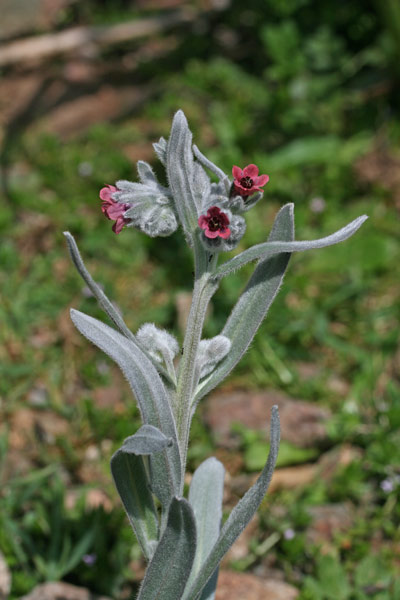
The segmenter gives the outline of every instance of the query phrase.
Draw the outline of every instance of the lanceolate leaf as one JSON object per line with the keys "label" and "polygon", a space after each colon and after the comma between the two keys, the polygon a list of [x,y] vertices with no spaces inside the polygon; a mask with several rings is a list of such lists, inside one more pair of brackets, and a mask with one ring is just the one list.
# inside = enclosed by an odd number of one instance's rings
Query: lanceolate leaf
{"label": "lanceolate leaf", "polygon": [[98,284],[93,279],[85,266],[74,238],[69,232],[64,232],[71,258],[77,270],[96,299],[101,307],[107,314],[116,327],[128,338],[134,340],[135,338],[132,332],[128,328],[124,322],[122,317],[118,311],[104,293]]}
{"label": "lanceolate leaf", "polygon": [[270,443],[270,449],[267,462],[261,474],[256,482],[247,492],[232,511],[228,519],[222,529],[217,541],[200,570],[191,587],[185,593],[182,600],[197,600],[208,581],[213,575],[223,557],[250,521],[257,510],[268,488],[273,472],[278,454],[280,433],[278,407],[273,406],[271,416]]}
{"label": "lanceolate leaf", "polygon": [[125,451],[123,446],[113,456],[111,460],[111,469],[115,484],[124,506],[129,520],[147,560],[150,560],[156,547],[159,533],[159,527],[157,514],[149,484],[148,476],[143,457]]}
{"label": "lanceolate leaf", "polygon": [[[231,348],[229,352],[216,368],[211,375],[200,383],[195,399],[196,402],[222,381],[237,364],[249,346],[255,334],[266,315],[281,285],[290,257],[290,253],[282,253],[270,258],[264,259],[259,262],[244,291],[232,311],[223,330],[222,334],[231,340]],[[269,237],[269,242],[277,240],[290,241],[294,239],[294,226],[293,203],[283,206],[277,215]]]}
{"label": "lanceolate leaf", "polygon": [[172,438],[167,438],[160,430],[153,426],[145,424],[133,435],[125,439],[122,448],[124,452],[139,455],[149,455],[163,451],[167,447],[173,444]]}
{"label": "lanceolate leaf", "polygon": [[193,189],[193,181],[194,163],[192,149],[192,135],[189,129],[187,121],[183,111],[179,110],[175,115],[173,121],[167,148],[167,172],[170,189],[175,203],[175,207],[186,234],[190,237],[197,226],[198,211],[197,211]]}
{"label": "lanceolate leaf", "polygon": [[327,247],[343,241],[352,236],[360,227],[368,217],[364,215],[359,217],[340,230],[324,238],[310,241],[294,241],[290,242],[280,241],[274,241],[256,245],[246,250],[223,264],[217,269],[216,278],[219,279],[243,266],[249,262],[259,259],[265,259],[282,252],[294,252]]}
{"label": "lanceolate leaf", "polygon": [[[186,586],[189,590],[191,586],[218,538],[220,530],[222,515],[222,506],[224,477],[225,471],[223,465],[216,459],[212,457],[203,462],[197,469],[194,474],[191,483],[189,493],[189,501],[193,509],[196,521],[197,537],[197,548],[191,574]],[[213,596],[209,596],[210,600]]]}
{"label": "lanceolate leaf", "polygon": [[180,600],[187,580],[191,570],[196,550],[196,528],[194,514],[189,502],[182,498],[173,498],[170,505],[167,524],[164,532],[146,572],[137,600]]}
{"label": "lanceolate leaf", "polygon": [[[120,332],[128,338],[136,343],[143,352],[143,349],[133,333],[128,328],[118,310],[112,303],[104,293],[99,285],[95,282],[85,266],[74,238],[69,232],[63,232],[66,238],[69,251],[72,260],[78,272],[102,308]],[[168,379],[170,379],[169,375],[162,366],[154,361],[159,371]],[[152,357],[147,354],[148,358],[152,359]]]}
{"label": "lanceolate leaf", "polygon": [[166,390],[153,364],[134,343],[103,323],[78,311],[71,309],[71,318],[77,328],[85,337],[102,350],[118,364],[128,381],[136,397],[142,417],[144,423],[156,427],[168,438],[173,438],[173,445],[165,449],[162,453],[152,456],[151,464],[154,475],[152,481],[153,491],[166,508],[172,496],[180,493],[181,485],[181,464],[175,424]]}

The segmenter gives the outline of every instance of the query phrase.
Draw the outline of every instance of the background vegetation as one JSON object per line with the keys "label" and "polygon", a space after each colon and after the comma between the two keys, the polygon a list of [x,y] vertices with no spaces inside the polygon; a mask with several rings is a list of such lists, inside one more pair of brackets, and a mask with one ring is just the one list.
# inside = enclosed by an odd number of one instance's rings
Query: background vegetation
{"label": "background vegetation", "polygon": [[[233,568],[263,573],[262,566],[283,572],[287,582],[299,587],[301,600],[399,599],[400,511],[398,500],[400,485],[399,213],[400,199],[399,31],[400,9],[396,2],[305,0],[234,0],[217,11],[191,2],[189,8],[201,11],[184,26],[174,28],[166,35],[168,50],[157,55],[157,39],[143,58],[128,62],[142,48],[141,40],[103,50],[98,60],[109,68],[107,84],[118,92],[122,80],[147,94],[141,103],[113,120],[106,119],[70,137],[41,127],[32,107],[32,119],[7,130],[3,140],[3,198],[0,208],[0,374],[0,451],[2,485],[0,491],[0,548],[13,572],[12,599],[27,593],[37,582],[61,579],[119,598],[140,581],[143,571],[140,554],[113,490],[108,464],[112,452],[139,425],[137,411],[128,389],[117,369],[73,330],[68,314],[70,305],[102,319],[100,311],[68,261],[62,231],[71,230],[93,275],[118,303],[133,331],[149,320],[180,334],[177,317],[177,293],[191,290],[191,258],[180,235],[152,240],[130,229],[116,237],[99,209],[98,188],[117,179],[135,178],[133,160],[150,159],[161,176],[159,165],[151,156],[151,142],[168,133],[172,115],[179,106],[185,111],[199,147],[228,173],[233,164],[257,163],[271,177],[264,199],[250,215],[241,249],[265,239],[278,208],[286,202],[295,202],[297,238],[308,239],[328,234],[362,213],[371,218],[353,238],[342,245],[293,257],[281,292],[248,354],[223,389],[273,390],[331,409],[327,440],[310,455],[289,448],[285,465],[319,460],[321,455],[345,447],[352,449],[351,461],[334,469],[334,475],[270,494],[262,505],[260,527],[254,532],[247,557],[230,564]],[[89,1],[66,8],[58,27],[107,24],[164,13],[166,9],[121,0]],[[238,428],[236,447],[219,455],[234,475],[256,472],[266,451],[263,435]],[[334,531],[324,552],[308,535],[313,508],[346,504],[352,510],[349,526]],[[206,336],[218,334],[250,271],[246,269],[223,281],[207,325]],[[218,448],[201,411],[194,424],[189,470]],[[56,72],[62,61],[56,58],[50,65]]]}

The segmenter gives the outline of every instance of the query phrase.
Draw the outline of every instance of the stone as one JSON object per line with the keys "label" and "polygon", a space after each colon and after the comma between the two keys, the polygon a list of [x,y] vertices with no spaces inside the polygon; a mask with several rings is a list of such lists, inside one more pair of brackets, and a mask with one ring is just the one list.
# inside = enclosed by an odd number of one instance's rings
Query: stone
{"label": "stone", "polygon": [[61,582],[50,582],[36,586],[28,595],[23,596],[20,600],[111,600],[111,598],[104,596],[93,595],[88,589]]}
{"label": "stone", "polygon": [[5,39],[40,29],[44,29],[49,28],[59,22],[62,17],[63,11],[74,0],[2,0],[1,7],[0,34],[0,40]]}
{"label": "stone", "polygon": [[206,422],[215,435],[220,444],[231,447],[234,437],[231,432],[232,424],[239,423],[250,429],[268,431],[268,425],[271,409],[274,404],[278,405],[280,414],[281,430],[281,439],[301,447],[308,447],[321,444],[328,438],[325,424],[331,413],[326,409],[309,402],[293,399],[279,392],[270,391],[254,393],[236,390],[229,392],[219,392],[211,395],[205,403],[204,416]]}
{"label": "stone", "polygon": [[295,600],[299,593],[296,588],[284,582],[271,580],[266,580],[251,574],[222,570],[219,575],[215,600]]}

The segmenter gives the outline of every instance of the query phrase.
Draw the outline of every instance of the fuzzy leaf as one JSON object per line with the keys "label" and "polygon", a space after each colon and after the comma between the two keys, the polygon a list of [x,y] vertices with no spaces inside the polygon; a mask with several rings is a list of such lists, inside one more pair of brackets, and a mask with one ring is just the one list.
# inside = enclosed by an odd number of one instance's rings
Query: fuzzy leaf
{"label": "fuzzy leaf", "polygon": [[134,335],[128,328],[124,322],[121,315],[104,293],[98,284],[93,279],[84,264],[73,236],[68,232],[64,232],[64,235],[67,241],[69,252],[72,260],[77,270],[96,299],[101,307],[106,313],[118,329],[127,337],[132,340],[134,340]]}
{"label": "fuzzy leaf", "polygon": [[[223,488],[225,470],[222,464],[216,459],[212,457],[203,462],[196,470],[192,479],[189,492],[189,501],[193,509],[196,521],[197,539],[197,549],[191,573],[186,588],[190,588],[196,577],[218,538],[222,519],[222,510]],[[209,592],[208,597],[212,599]]]}
{"label": "fuzzy leaf", "polygon": [[[290,257],[290,253],[282,253],[270,258],[264,259],[259,262],[245,289],[234,308],[225,325],[222,334],[231,340],[232,345],[229,353],[220,363],[212,374],[200,384],[195,398],[196,402],[222,381],[240,360],[246,351],[259,327],[266,315],[281,285]],[[277,215],[269,237],[270,242],[277,240],[291,241],[294,237],[294,225],[293,204],[288,204],[281,208]]]}
{"label": "fuzzy leaf", "polygon": [[190,574],[196,550],[196,526],[193,511],[189,503],[184,498],[173,498],[170,505],[167,524],[164,532],[146,572],[137,600],[180,600],[187,580]]}
{"label": "fuzzy leaf", "polygon": [[185,232],[190,238],[197,226],[198,214],[193,187],[194,167],[194,163],[192,149],[192,135],[189,129],[187,121],[183,111],[179,110],[175,115],[173,121],[167,148],[167,172],[170,189],[175,202],[175,207]]}
{"label": "fuzzy leaf", "polygon": [[160,430],[153,426],[145,424],[134,434],[125,439],[122,448],[124,452],[139,455],[149,455],[163,451],[167,447],[171,446],[173,442],[172,438],[167,438]]}
{"label": "fuzzy leaf", "polygon": [[290,242],[280,241],[274,241],[256,245],[248,249],[221,265],[216,272],[216,278],[220,279],[251,261],[259,259],[267,259],[274,255],[284,252],[294,252],[312,249],[322,248],[342,242],[352,236],[360,227],[368,217],[364,215],[359,217],[340,230],[326,237],[320,239],[309,241],[294,241]]}
{"label": "fuzzy leaf", "polygon": [[152,363],[134,343],[103,323],[78,311],[71,309],[71,315],[72,321],[80,332],[89,340],[109,356],[118,364],[128,381],[136,397],[141,414],[144,423],[155,426],[168,438],[172,438],[174,444],[162,452],[153,456],[151,462],[153,473],[152,483],[153,491],[160,500],[164,507],[167,507],[172,496],[180,493],[181,485],[181,464],[175,424],[166,390],[161,379]]}
{"label": "fuzzy leaf", "polygon": [[157,542],[159,534],[159,527],[157,514],[152,495],[150,490],[148,477],[143,457],[127,452],[123,445],[113,456],[111,460],[111,469],[115,484],[122,501],[129,520],[147,560],[151,558],[154,552]]}
{"label": "fuzzy leaf", "polygon": [[167,142],[164,137],[161,137],[158,142],[152,144],[155,152],[161,163],[165,166],[166,166],[166,158],[167,146]]}
{"label": "fuzzy leaf", "polygon": [[182,600],[197,600],[206,584],[213,575],[223,557],[250,521],[257,510],[268,488],[274,469],[278,453],[279,445],[280,432],[278,408],[274,406],[271,412],[270,445],[270,449],[267,462],[261,474],[256,482],[245,494],[232,511],[224,525],[217,540],[191,587],[185,593]]}

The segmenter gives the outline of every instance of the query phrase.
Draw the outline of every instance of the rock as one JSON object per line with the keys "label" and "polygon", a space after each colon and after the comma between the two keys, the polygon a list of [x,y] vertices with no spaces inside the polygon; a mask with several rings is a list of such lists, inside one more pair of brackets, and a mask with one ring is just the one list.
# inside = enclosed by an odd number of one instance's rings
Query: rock
{"label": "rock", "polygon": [[219,575],[215,600],[295,600],[299,593],[297,589],[292,586],[280,581],[266,580],[251,574],[222,570]]}
{"label": "rock", "polygon": [[59,22],[63,14],[63,10],[74,0],[2,0],[1,6],[0,35],[0,40],[5,39],[40,29],[49,28]]}
{"label": "rock", "polygon": [[9,594],[11,589],[11,574],[8,567],[4,557],[0,551],[0,600],[7,600]]}
{"label": "rock", "polygon": [[282,439],[301,447],[308,447],[324,442],[327,437],[325,422],[330,417],[330,412],[326,409],[305,401],[292,399],[278,392],[272,391],[253,393],[242,391],[232,391],[212,394],[206,402],[204,416],[206,422],[218,439],[219,443],[231,447],[235,437],[231,435],[231,428],[234,423],[239,423],[250,429],[266,431],[270,415],[271,408],[275,403],[279,407],[281,426],[281,435]]}
{"label": "rock", "polygon": [[35,587],[29,594],[19,599],[22,600],[111,600],[111,598],[104,596],[98,596],[91,593],[88,589],[61,582],[49,582]]}

